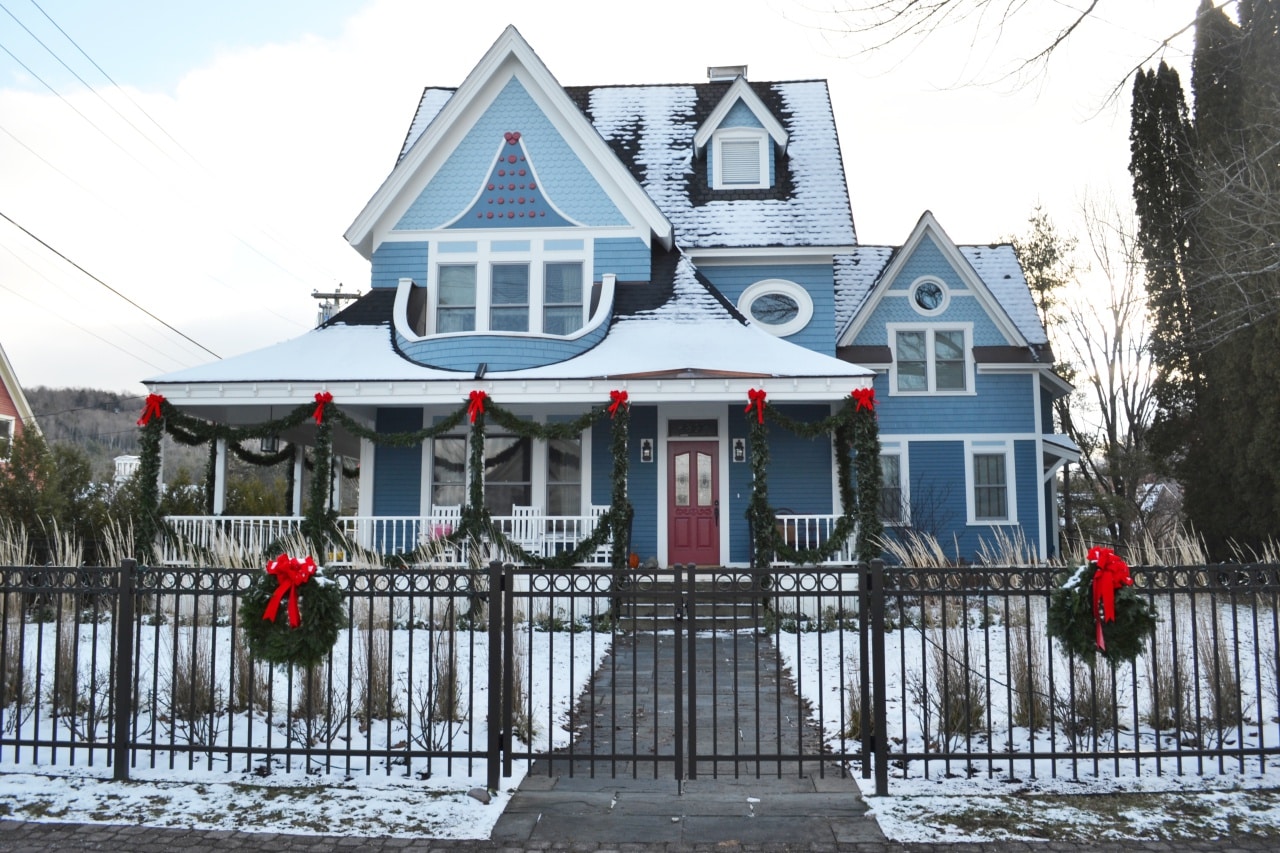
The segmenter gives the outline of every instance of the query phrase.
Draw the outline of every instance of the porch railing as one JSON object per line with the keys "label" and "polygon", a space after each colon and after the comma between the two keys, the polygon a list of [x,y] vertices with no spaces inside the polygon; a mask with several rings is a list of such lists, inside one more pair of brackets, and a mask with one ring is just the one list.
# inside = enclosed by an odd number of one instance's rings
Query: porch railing
{"label": "porch railing", "polygon": [[[165,520],[172,534],[162,546],[162,564],[174,566],[188,565],[194,551],[217,551],[221,548],[241,548],[254,552],[264,551],[282,538],[299,534],[304,519],[297,517],[224,516],[167,516]],[[335,523],[343,538],[353,546],[381,554],[407,553],[451,533],[458,521],[452,516],[340,516]],[[524,515],[493,516],[493,522],[498,531],[530,552],[547,556],[570,550],[594,531],[599,519],[598,512],[588,515]],[[432,561],[447,563],[468,562],[469,555],[466,547],[441,547],[431,550]],[[607,543],[587,556],[582,563],[590,565],[609,565],[610,549]],[[353,556],[339,545],[323,557],[325,562],[338,565],[350,562]],[[481,555],[483,561],[498,556],[495,552]]]}
{"label": "porch railing", "polygon": [[[778,534],[789,546],[802,550],[818,548],[832,540],[836,524],[841,516],[834,514],[801,514],[779,513],[777,517]],[[850,537],[822,564],[829,565],[849,564],[855,562],[855,537]],[[773,565],[788,565],[785,561],[775,560]]]}

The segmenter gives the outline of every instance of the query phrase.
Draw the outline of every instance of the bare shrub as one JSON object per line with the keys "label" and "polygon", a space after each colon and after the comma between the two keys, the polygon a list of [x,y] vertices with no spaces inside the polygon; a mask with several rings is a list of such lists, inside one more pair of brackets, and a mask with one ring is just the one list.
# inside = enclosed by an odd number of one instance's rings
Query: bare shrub
{"label": "bare shrub", "polygon": [[54,675],[49,699],[58,714],[70,716],[75,714],[78,702],[79,672],[79,660],[78,625],[71,595],[60,595],[57,611],[57,627]]}
{"label": "bare shrub", "polygon": [[1118,708],[1115,697],[1115,676],[1113,667],[1104,659],[1093,667],[1078,665],[1072,670],[1070,682],[1054,698],[1055,718],[1060,729],[1068,737],[1073,749],[1078,749],[1083,739],[1087,737],[1095,750],[1104,731],[1109,730],[1117,718]]}
{"label": "bare shrub", "polygon": [[313,667],[298,669],[298,685],[289,721],[290,739],[312,746],[331,743],[340,736],[350,714],[350,710],[340,686],[334,682],[330,665],[326,662]]}
{"label": "bare shrub", "polygon": [[229,710],[236,712],[251,710],[267,711],[270,707],[271,687],[271,670],[269,664],[255,663],[246,643],[238,641],[238,636],[233,641],[231,700]]}
{"label": "bare shrub", "polygon": [[1047,725],[1051,708],[1045,645],[1038,639],[1045,635],[1041,621],[1030,615],[1024,602],[1018,602],[1011,611],[1008,632],[1010,647],[1010,677],[1012,697],[1011,719],[1014,725],[1035,731]]}
{"label": "bare shrub", "polygon": [[179,633],[178,648],[169,682],[165,703],[171,723],[189,743],[212,745],[220,730],[220,718],[224,705],[224,689],[215,679],[212,645],[212,632],[205,628],[193,627]]}
{"label": "bare shrub", "polygon": [[353,665],[357,688],[357,718],[366,725],[373,719],[389,719],[401,716],[403,712],[399,706],[398,695],[391,690],[390,634],[387,630],[371,628],[356,630],[356,654]]}
{"label": "bare shrub", "polygon": [[456,640],[456,622],[454,605],[451,599],[446,608],[442,626],[432,636],[432,651],[434,702],[431,712],[435,720],[448,721],[460,720],[462,714]]}
{"label": "bare shrub", "polygon": [[538,734],[537,725],[533,718],[524,676],[528,671],[528,658],[527,641],[524,631],[518,629],[513,633],[512,664],[514,673],[510,701],[512,709],[512,730],[514,735],[527,745],[532,745]]}
{"label": "bare shrub", "polygon": [[1194,694],[1189,656],[1186,648],[1173,642],[1172,632],[1167,622],[1162,620],[1157,623],[1153,648],[1147,658],[1147,668],[1149,691],[1149,703],[1143,718],[1146,724],[1157,730],[1167,730],[1192,725],[1195,719]]}
{"label": "bare shrub", "polygon": [[862,701],[860,659],[857,653],[846,655],[844,689],[846,696],[846,719],[842,733],[843,737],[854,740],[862,739],[864,732],[864,711]]}
{"label": "bare shrub", "polygon": [[908,679],[908,691],[913,701],[922,732],[927,742],[950,749],[966,738],[981,732],[985,716],[986,686],[984,677],[970,664],[967,633],[961,626],[940,631],[926,632],[928,666],[925,673],[912,673]]}
{"label": "bare shrub", "polygon": [[1234,639],[1226,635],[1220,610],[1214,607],[1199,614],[1196,647],[1199,675],[1203,698],[1201,721],[1204,731],[1213,738],[1212,745],[1220,748],[1228,738],[1229,733],[1244,721],[1242,686],[1236,660],[1233,655]]}

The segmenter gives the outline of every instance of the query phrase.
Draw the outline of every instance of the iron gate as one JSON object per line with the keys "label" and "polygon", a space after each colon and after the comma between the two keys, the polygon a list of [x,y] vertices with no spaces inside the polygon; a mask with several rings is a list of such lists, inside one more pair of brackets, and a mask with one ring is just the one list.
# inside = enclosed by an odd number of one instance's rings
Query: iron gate
{"label": "iron gate", "polygon": [[[569,574],[510,567],[504,579],[502,691],[501,752],[507,774],[514,758],[539,762],[534,772],[683,779],[777,775],[820,775],[843,772],[848,760],[865,757],[870,738],[859,734],[848,709],[869,706],[866,700],[867,642],[845,643],[846,631],[820,632],[839,645],[837,659],[851,663],[834,673],[800,660],[799,632],[868,625],[858,614],[867,598],[859,593],[865,576],[854,567],[771,567],[767,569],[701,569],[678,565],[660,574],[581,569]],[[562,726],[569,742],[540,752],[526,749],[512,736],[540,701],[531,691],[533,667],[576,666],[575,643],[595,643],[605,630],[613,633],[607,652],[586,656],[600,661]],[[522,633],[556,628],[561,648],[552,647],[547,662],[521,662]],[[825,741],[817,721],[834,717],[847,736]],[[793,679],[801,668],[815,683],[806,685],[804,700]]]}

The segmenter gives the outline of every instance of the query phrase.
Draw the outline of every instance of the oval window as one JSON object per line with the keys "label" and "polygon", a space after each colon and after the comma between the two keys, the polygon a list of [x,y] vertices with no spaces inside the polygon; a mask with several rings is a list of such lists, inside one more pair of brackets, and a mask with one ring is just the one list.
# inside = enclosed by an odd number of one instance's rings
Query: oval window
{"label": "oval window", "polygon": [[757,282],[747,287],[739,297],[737,303],[738,309],[754,324],[763,330],[780,337],[793,334],[806,327],[814,314],[812,299],[804,288],[794,282],[778,279],[770,279]]}
{"label": "oval window", "polygon": [[796,300],[786,294],[778,293],[768,293],[754,300],[750,306],[750,314],[753,319],[765,325],[776,326],[783,325],[791,322],[800,314],[800,307]]}

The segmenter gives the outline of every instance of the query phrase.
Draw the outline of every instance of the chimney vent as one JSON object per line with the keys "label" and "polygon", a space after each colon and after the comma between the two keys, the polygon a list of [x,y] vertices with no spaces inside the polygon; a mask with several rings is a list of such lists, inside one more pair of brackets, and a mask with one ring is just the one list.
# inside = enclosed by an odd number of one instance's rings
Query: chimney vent
{"label": "chimney vent", "polygon": [[708,79],[710,82],[727,81],[732,81],[738,77],[746,78],[747,74],[747,65],[726,65],[724,66],[710,66],[707,70]]}

